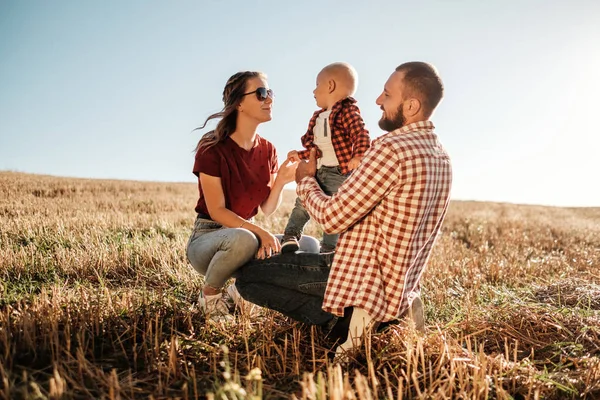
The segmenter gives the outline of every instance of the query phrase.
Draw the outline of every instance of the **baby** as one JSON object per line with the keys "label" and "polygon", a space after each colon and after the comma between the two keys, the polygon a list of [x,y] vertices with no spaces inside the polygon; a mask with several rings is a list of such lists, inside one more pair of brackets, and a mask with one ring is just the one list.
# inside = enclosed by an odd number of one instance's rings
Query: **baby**
{"label": "baby", "polygon": [[[357,85],[357,74],[354,68],[346,63],[338,62],[325,66],[317,76],[316,87],[313,92],[319,110],[315,111],[309,123],[307,132],[302,136],[301,141],[305,150],[288,152],[289,161],[308,159],[311,148],[316,147],[318,151],[318,161],[316,179],[320,186],[327,195],[334,195],[353,169],[359,166],[362,157],[370,145],[369,133],[365,126],[355,99],[351,97],[355,93]],[[310,216],[297,198],[282,238],[282,252],[293,252],[299,249],[298,241]],[[321,252],[330,252],[335,250],[339,234],[324,234],[321,244]]]}

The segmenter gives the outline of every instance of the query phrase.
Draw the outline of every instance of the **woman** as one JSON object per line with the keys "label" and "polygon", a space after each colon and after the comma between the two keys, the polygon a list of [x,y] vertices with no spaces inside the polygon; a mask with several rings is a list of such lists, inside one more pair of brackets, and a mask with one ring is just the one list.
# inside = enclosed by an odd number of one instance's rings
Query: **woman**
{"label": "woman", "polygon": [[[271,120],[273,93],[269,88],[265,75],[259,72],[246,71],[233,74],[226,83],[223,93],[224,109],[208,117],[201,129],[212,119],[221,118],[214,130],[204,134],[197,146],[193,172],[198,178],[199,198],[195,210],[198,214],[193,231],[187,246],[187,257],[194,268],[205,276],[205,284],[200,295],[199,304],[206,317],[216,321],[231,318],[226,301],[222,297],[222,287],[237,269],[255,256],[261,260],[280,251],[280,241],[272,234],[252,222],[259,209],[266,215],[271,215],[281,202],[281,196],[284,185],[294,180],[296,164],[291,164],[286,160],[279,169],[275,147],[268,141],[257,134],[257,125]],[[229,294],[236,300],[238,295],[233,285],[228,288]]]}

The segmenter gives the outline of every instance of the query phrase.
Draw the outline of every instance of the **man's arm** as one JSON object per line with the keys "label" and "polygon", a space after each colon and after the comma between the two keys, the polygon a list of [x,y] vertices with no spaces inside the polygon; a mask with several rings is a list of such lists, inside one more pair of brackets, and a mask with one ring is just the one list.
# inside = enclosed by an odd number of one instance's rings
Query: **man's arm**
{"label": "man's arm", "polygon": [[397,184],[397,172],[399,168],[398,157],[392,150],[382,144],[378,144],[366,153],[361,164],[342,185],[334,195],[330,197],[324,194],[314,177],[306,176],[300,179],[297,188],[297,193],[311,217],[322,226],[324,231],[331,234],[344,232],[371,211],[385,196],[393,186]]}

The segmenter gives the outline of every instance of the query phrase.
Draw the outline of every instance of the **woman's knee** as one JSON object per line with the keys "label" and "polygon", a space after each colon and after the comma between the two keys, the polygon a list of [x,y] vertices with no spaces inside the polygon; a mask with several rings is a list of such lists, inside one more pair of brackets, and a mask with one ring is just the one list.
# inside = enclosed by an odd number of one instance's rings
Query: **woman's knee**
{"label": "woman's knee", "polygon": [[235,251],[244,254],[248,255],[250,257],[256,254],[259,246],[259,242],[256,236],[250,231],[246,229],[234,229],[233,235],[230,239],[229,244],[230,249],[235,249]]}
{"label": "woman's knee", "polygon": [[186,250],[186,254],[188,261],[193,268],[198,272],[203,275],[205,275],[209,264],[212,257],[209,253],[207,247],[196,241],[189,241]]}
{"label": "woman's knee", "polygon": [[235,264],[236,267],[245,263],[254,257],[258,250],[259,245],[258,240],[254,234],[248,230],[244,229],[226,229],[216,234],[206,236],[189,243],[186,251],[189,262],[201,275],[206,275],[214,258],[217,257],[222,261],[229,260],[226,262]]}

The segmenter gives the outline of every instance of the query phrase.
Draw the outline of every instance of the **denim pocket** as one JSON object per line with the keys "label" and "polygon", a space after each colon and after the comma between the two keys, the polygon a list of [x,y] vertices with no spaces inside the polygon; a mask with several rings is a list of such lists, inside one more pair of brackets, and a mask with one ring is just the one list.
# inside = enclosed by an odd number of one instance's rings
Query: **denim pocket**
{"label": "denim pocket", "polygon": [[299,291],[306,294],[323,297],[326,289],[327,283],[326,281],[322,282],[315,282],[300,284],[298,286]]}
{"label": "denim pocket", "polygon": [[222,225],[214,221],[202,219],[196,219],[193,230],[191,235],[189,241],[190,242],[194,240],[198,237],[206,233],[214,231],[222,228]]}

